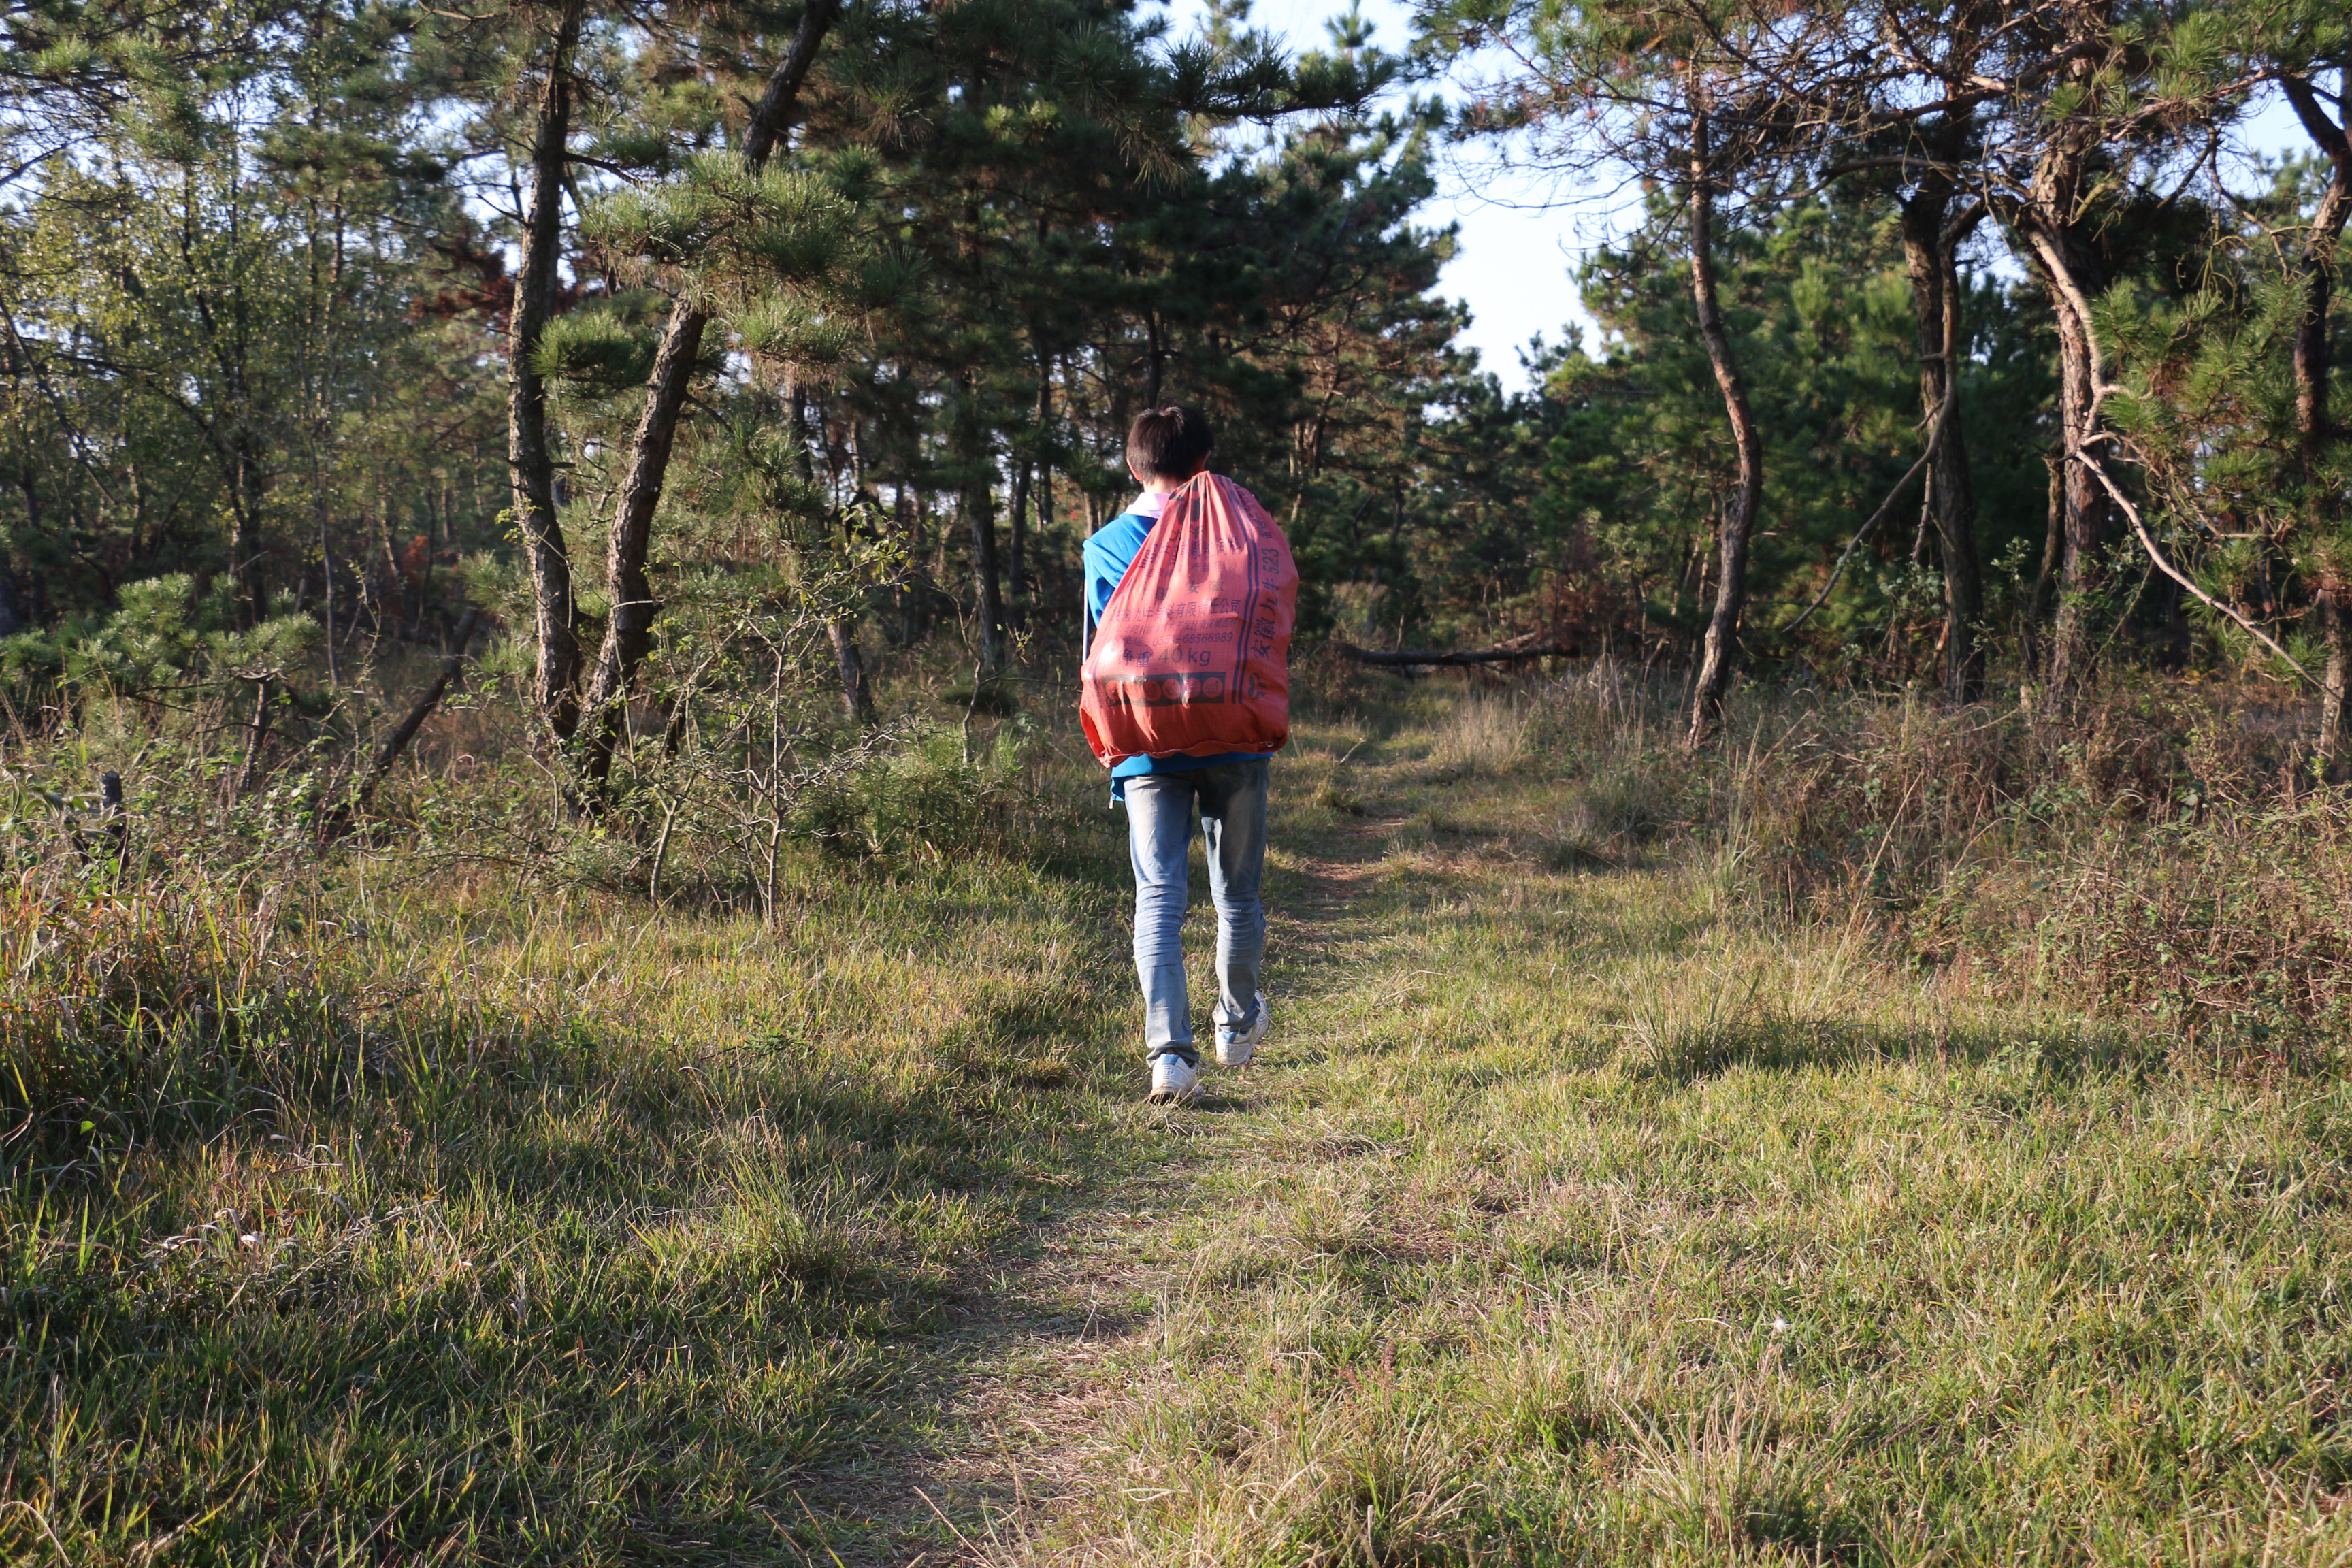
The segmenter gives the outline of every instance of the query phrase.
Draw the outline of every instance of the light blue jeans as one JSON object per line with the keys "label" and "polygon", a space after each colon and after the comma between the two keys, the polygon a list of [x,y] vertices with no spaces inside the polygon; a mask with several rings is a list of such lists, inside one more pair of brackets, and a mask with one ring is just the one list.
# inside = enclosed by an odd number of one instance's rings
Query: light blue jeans
{"label": "light blue jeans", "polygon": [[1146,1006],[1147,1058],[1171,1053],[1197,1066],[1181,937],[1188,900],[1188,856],[1195,809],[1200,815],[1217,923],[1218,1026],[1245,1031],[1255,1020],[1266,923],[1260,894],[1266,838],[1270,759],[1254,759],[1198,769],[1132,777],[1123,782],[1137,895],[1134,937],[1135,963]]}

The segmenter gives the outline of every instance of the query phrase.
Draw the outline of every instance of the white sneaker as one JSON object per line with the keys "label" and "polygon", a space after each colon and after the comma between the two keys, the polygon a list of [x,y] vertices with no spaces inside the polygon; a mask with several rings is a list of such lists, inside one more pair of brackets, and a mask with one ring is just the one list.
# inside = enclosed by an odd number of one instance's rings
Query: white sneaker
{"label": "white sneaker", "polygon": [[1187,1101],[1197,1097],[1200,1091],[1198,1072],[1195,1067],[1172,1053],[1163,1053],[1152,1058],[1150,1088],[1148,1098],[1153,1103],[1172,1103]]}
{"label": "white sneaker", "polygon": [[1255,997],[1255,1016],[1249,1028],[1243,1032],[1222,1025],[1217,1028],[1216,1058],[1220,1066],[1237,1067],[1248,1065],[1253,1059],[1255,1046],[1265,1038],[1270,1024],[1270,1008],[1264,993],[1259,991]]}

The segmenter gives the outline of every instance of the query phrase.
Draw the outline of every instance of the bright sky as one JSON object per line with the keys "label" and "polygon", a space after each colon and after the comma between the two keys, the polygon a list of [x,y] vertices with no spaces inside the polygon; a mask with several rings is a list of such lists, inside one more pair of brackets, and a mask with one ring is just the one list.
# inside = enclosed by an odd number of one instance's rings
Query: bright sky
{"label": "bright sky", "polygon": [[[1458,342],[1480,352],[1483,366],[1496,372],[1508,388],[1524,388],[1529,382],[1518,364],[1517,350],[1538,331],[1556,342],[1566,322],[1591,323],[1578,301],[1570,271],[1583,250],[1618,232],[1618,202],[1607,193],[1566,188],[1512,174],[1497,177],[1475,149],[1441,155],[1439,195],[1423,211],[1422,221],[1433,226],[1459,223],[1459,253],[1442,276],[1442,290],[1470,304],[1475,320]],[[1255,0],[1251,25],[1288,38],[1296,49],[1329,47],[1322,22],[1347,10],[1346,0]],[[1402,53],[1412,38],[1410,10],[1401,0],[1363,0],[1362,12],[1375,26],[1374,44]],[[1169,0],[1171,16],[1179,34],[1192,32],[1206,11],[1198,0]]]}
{"label": "bright sky", "polygon": [[[1604,186],[1578,186],[1495,166],[1475,149],[1448,150],[1440,160],[1440,193],[1422,215],[1429,225],[1460,224],[1459,254],[1442,275],[1441,289],[1470,305],[1474,321],[1458,342],[1479,352],[1484,367],[1496,373],[1507,389],[1525,389],[1530,382],[1519,364],[1518,351],[1538,332],[1557,342],[1567,324],[1581,325],[1591,344],[1594,328],[1577,298],[1571,271],[1583,252],[1625,230],[1640,196]],[[1255,0],[1251,24],[1288,38],[1297,49],[1328,47],[1323,22],[1346,11],[1346,0]],[[2247,146],[2269,153],[2307,151],[2309,143],[2284,101],[2273,100],[2242,128]],[[1376,45],[1401,53],[1411,39],[1410,9],[1402,0],[1363,0],[1362,12],[1375,26]],[[1167,0],[1176,32],[1190,33],[1206,13],[1200,0]]]}

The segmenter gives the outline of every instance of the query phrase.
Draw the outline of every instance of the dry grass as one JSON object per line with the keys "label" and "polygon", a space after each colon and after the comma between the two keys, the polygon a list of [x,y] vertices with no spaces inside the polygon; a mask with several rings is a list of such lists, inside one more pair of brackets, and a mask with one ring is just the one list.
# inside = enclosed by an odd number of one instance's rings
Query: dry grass
{"label": "dry grass", "polygon": [[566,1562],[900,1561],[947,1536],[908,1488],[948,1391],[998,1352],[966,1332],[975,1301],[994,1311],[998,1273],[1076,1184],[1148,1166],[1156,1155],[1117,1135],[1127,1120],[1114,861],[1091,877],[976,856],[845,878],[822,848],[788,857],[789,899],[770,916],[649,908],[594,887],[395,854],[279,861],[275,877],[220,888],[159,859],[125,871],[58,857],[28,866],[0,910],[21,1004],[0,1016],[7,1185],[0,1196],[0,1556],[89,1563]]}
{"label": "dry grass", "polygon": [[1529,727],[1588,739],[1581,753],[1540,748],[1465,792],[1463,735],[1489,735],[1494,715],[1318,731],[1289,765],[1306,791],[1342,752],[1368,812],[1360,824],[1301,813],[1286,823],[1282,1039],[1195,1119],[1200,1192],[1160,1246],[1174,1279],[1123,1373],[1141,1392],[1087,1500],[1011,1556],[1090,1563],[2352,1562],[2340,1508],[2352,1458],[2336,1426],[2347,1188],[2333,1151],[2352,1103],[2319,1058],[2249,1073],[2243,1057],[2125,1010],[2110,1020],[2096,980],[2063,965],[1906,967],[1900,911],[1871,898],[1870,835],[1832,892],[1792,912],[1767,837],[1784,764],[1761,745],[1663,803],[1708,832],[1612,836],[1615,864],[1559,866],[1545,839],[1608,812],[1662,762],[1622,733],[1594,736],[1572,693]]}
{"label": "dry grass", "polygon": [[1087,774],[1041,747],[985,827],[924,820],[959,758],[915,758],[844,796],[867,849],[820,839],[791,851],[771,916],[725,907],[723,875],[683,865],[666,910],[645,901],[643,842],[547,843],[529,866],[453,853],[447,824],[320,860],[267,811],[131,780],[171,856],[130,879],[26,839],[0,920],[18,999],[0,1019],[13,1095],[0,1279],[0,1550],[83,1563],[1052,1561],[1119,1563],[2345,1562],[2352,1448],[2339,1434],[2351,1106],[2336,1075],[2343,805],[2273,766],[2276,732],[2120,706],[2072,739],[2032,715],[1790,700],[1753,706],[1718,763],[1682,763],[1660,693],[1604,673],[1507,698],[1330,691],[1276,773],[1273,1046],[1195,1110],[1139,1106],[1119,843]]}

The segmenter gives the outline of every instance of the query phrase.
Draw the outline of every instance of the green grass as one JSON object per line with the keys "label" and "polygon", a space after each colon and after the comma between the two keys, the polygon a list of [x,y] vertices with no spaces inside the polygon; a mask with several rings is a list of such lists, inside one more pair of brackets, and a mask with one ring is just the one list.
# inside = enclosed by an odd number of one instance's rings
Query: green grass
{"label": "green grass", "polygon": [[[2141,1026],[1873,962],[1856,927],[1765,920],[1744,896],[1736,843],[1609,870],[1557,870],[1556,834],[1590,835],[1594,791],[1519,765],[1476,713],[1356,750],[1349,791],[1375,806],[1359,826],[1305,811],[1284,823],[1276,987],[1287,1004],[1281,1041],[1202,1122],[1192,1189],[1157,1242],[1171,1283],[1126,1370],[1146,1390],[1115,1436],[1121,1486],[1027,1542],[1039,1557],[1172,1563],[2319,1563],[2352,1559],[2352,1444],[2336,1405],[2352,1335],[2343,1276],[2352,1100],[2331,1077],[2263,1077]],[[1291,766],[1288,791],[1315,788],[1315,762],[1360,737],[1323,734]],[[1465,782],[1463,752],[1505,764]]]}
{"label": "green grass", "polygon": [[2352,1441],[2337,1407],[2352,1345],[2345,1279],[2352,1105],[2324,1051],[2263,1056],[2077,999],[2038,970],[1899,963],[1869,900],[1844,893],[1789,913],[1724,783],[1695,780],[1633,725],[1568,732],[1543,712],[1423,691],[1306,726],[1277,770],[1272,873],[1274,1042],[1194,1109],[1141,1107],[1118,817],[1073,817],[1046,871],[987,853],[857,873],[806,859],[782,923],[462,879],[367,880],[277,912],[275,955],[229,930],[204,971],[282,1023],[315,993],[317,1034],[258,1042],[240,1115],[124,1152],[18,1157],[7,1201],[0,1552],[80,1563],[1038,1562],[1185,1563],[2316,1563],[2352,1561]]}
{"label": "green grass", "polygon": [[9,1200],[0,1415],[7,1434],[0,1534],[12,1562],[768,1562],[858,1531],[879,1472],[938,1407],[936,1341],[946,1314],[1051,1194],[1150,1156],[1111,1135],[1125,1108],[1111,1047],[1123,990],[1107,885],[1046,881],[1003,866],[809,890],[772,934],[754,921],[668,917],[584,895],[530,901],[503,888],[348,896],[317,983],[378,1001],[339,1038],[307,1037],[290,1047],[368,1062],[334,1103],[265,1102],[215,1135],[19,1167]]}

